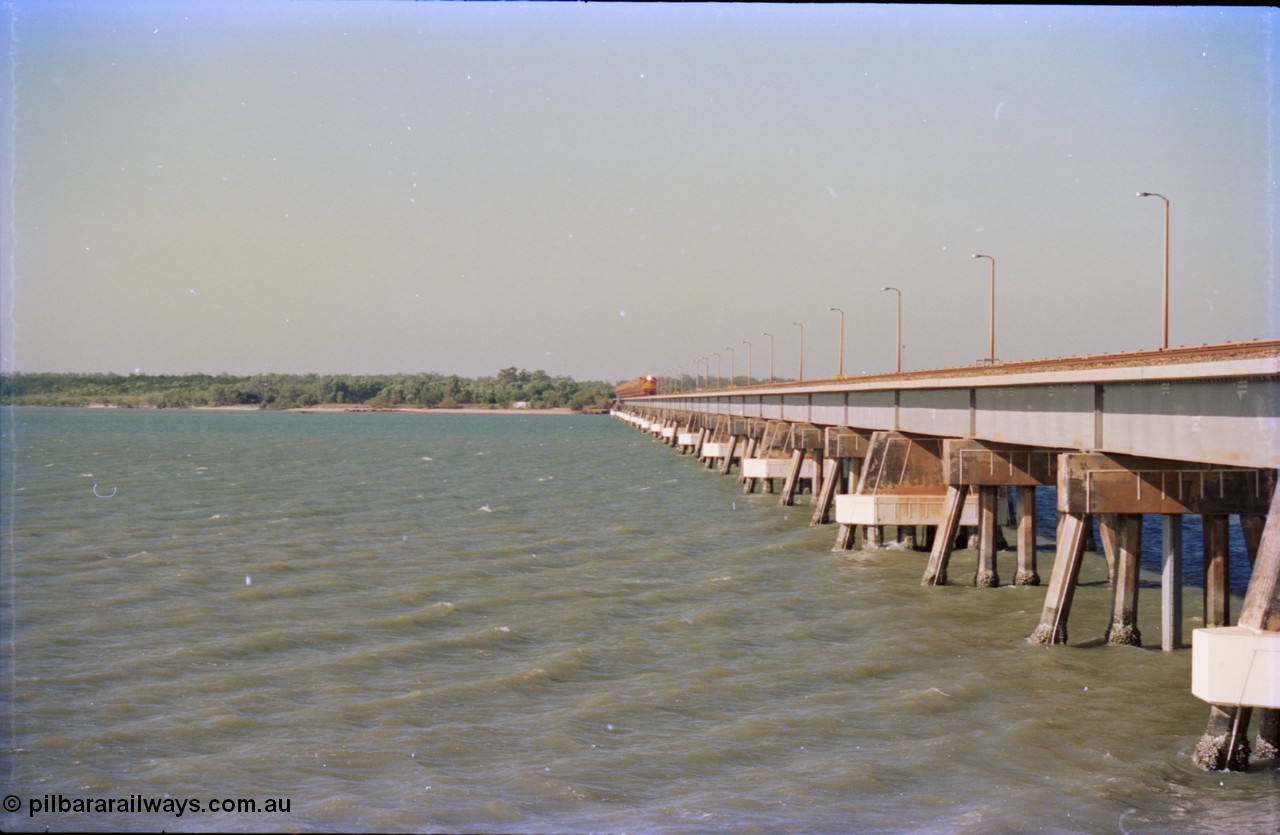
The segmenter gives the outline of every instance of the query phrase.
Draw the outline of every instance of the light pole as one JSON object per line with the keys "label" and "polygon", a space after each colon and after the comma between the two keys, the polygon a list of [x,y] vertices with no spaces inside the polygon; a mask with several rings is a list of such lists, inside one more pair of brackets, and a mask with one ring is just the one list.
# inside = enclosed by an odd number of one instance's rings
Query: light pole
{"label": "light pole", "polygon": [[731,364],[730,387],[736,387],[735,351],[730,347],[726,346],[725,350],[730,352]]}
{"label": "light pole", "polygon": [[713,354],[717,361],[717,389],[722,388],[722,374],[721,355],[717,352]]}
{"label": "light pole", "polygon": [[741,343],[747,345],[748,349],[748,367],[747,384],[748,386],[752,385],[752,344],[746,340],[742,340]]}
{"label": "light pole", "polygon": [[845,313],[841,308],[829,307],[828,310],[840,313],[839,349],[838,370],[838,377],[843,378],[844,334],[844,327]]}
{"label": "light pole", "polygon": [[1164,201],[1164,243],[1162,321],[1162,339],[1161,350],[1166,350],[1168,346],[1169,296],[1169,218],[1170,202],[1168,198],[1158,193],[1144,192],[1137,192],[1138,197],[1157,197]]}
{"label": "light pole", "polygon": [[900,289],[893,287],[883,287],[881,291],[894,291],[897,295],[897,317],[896,340],[896,372],[900,374],[902,370],[901,359],[901,349],[902,345],[901,340],[901,293]]}
{"label": "light pole", "polygon": [[702,360],[704,373],[703,376],[703,385],[709,388],[709,357],[704,357],[700,359]]}
{"label": "light pole", "polygon": [[803,382],[803,369],[804,347],[804,328],[802,324],[794,321],[792,324],[800,328],[800,334],[799,369],[799,374],[798,381]]}
{"label": "light pole", "polygon": [[769,380],[770,384],[774,384],[774,336],[770,333],[764,331],[761,335],[769,337],[770,341],[770,367]]}
{"label": "light pole", "polygon": [[972,258],[986,258],[991,261],[990,284],[990,315],[989,338],[989,363],[994,365],[995,361],[995,277],[996,264],[995,259],[992,255],[974,254]]}

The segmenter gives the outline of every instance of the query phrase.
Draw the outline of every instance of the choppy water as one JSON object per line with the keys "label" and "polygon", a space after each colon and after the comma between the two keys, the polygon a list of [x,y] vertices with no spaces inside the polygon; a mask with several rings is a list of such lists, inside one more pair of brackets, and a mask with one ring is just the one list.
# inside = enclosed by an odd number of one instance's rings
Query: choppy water
{"label": "choppy water", "polygon": [[[1043,603],[1043,589],[965,587],[974,555],[957,551],[948,588],[920,587],[926,554],[892,550],[833,553],[834,528],[809,528],[807,508],[783,509],[608,417],[197,412],[17,409],[4,411],[3,627],[6,699],[4,789],[23,805],[0,819],[4,830],[82,829],[606,832],[1123,831],[1275,832],[1280,826],[1280,771],[1204,774],[1190,760],[1208,710],[1189,693],[1189,653],[1100,646],[1110,596],[1101,557],[1087,558],[1071,621],[1072,647],[1027,646]],[[288,814],[27,813],[31,799],[70,798],[289,798]],[[1147,644],[1159,647],[1158,593],[1144,591],[1140,621]],[[1202,611],[1199,588],[1187,588],[1188,635]],[[1001,577],[1013,577],[1013,554],[1001,553]]]}

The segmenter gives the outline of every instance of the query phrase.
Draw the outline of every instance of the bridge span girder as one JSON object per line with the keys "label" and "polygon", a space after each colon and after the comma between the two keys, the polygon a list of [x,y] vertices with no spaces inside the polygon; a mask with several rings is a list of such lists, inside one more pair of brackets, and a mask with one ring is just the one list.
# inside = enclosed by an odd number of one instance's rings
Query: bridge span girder
{"label": "bridge span girder", "polygon": [[830,426],[843,426],[866,431],[891,431],[1065,450],[1082,450],[1241,467],[1280,468],[1280,360],[1268,358],[1244,362],[1208,362],[1085,371],[867,381],[822,381],[800,386],[765,386],[729,391],[674,393],[629,402],[634,405]]}
{"label": "bridge span girder", "polygon": [[1064,453],[1059,456],[1057,491],[1058,511],[1070,514],[1116,513],[1127,514],[1218,514],[1265,515],[1269,509],[1276,482],[1275,470],[1234,468],[1098,453]]}

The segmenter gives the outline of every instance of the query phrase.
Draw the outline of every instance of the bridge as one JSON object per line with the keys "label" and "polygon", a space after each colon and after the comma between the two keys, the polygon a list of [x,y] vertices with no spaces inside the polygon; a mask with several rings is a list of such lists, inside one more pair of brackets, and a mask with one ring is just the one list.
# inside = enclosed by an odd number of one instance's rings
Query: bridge
{"label": "bridge", "polygon": [[[1274,758],[1280,745],[1280,492],[1275,490],[1280,458],[1280,339],[1148,351],[992,364],[868,376],[684,390],[679,382],[660,381],[656,395],[622,397],[614,413],[727,476],[736,465],[744,493],[764,488],[789,506],[808,486],[814,524],[837,523],[835,548],[878,547],[891,526],[904,546],[929,548],[924,585],[945,585],[951,554],[964,527],[977,554],[976,586],[1000,585],[995,557],[1009,516],[1016,531],[1017,585],[1038,585],[1035,490],[1054,486],[1058,518],[1054,557],[1040,621],[1028,641],[1042,644],[1066,643],[1068,619],[1083,554],[1096,521],[1113,588],[1112,614],[1104,639],[1111,644],[1142,644],[1136,614],[1143,514],[1162,517],[1161,644],[1166,651],[1182,647],[1182,515],[1199,515],[1204,533],[1205,627],[1192,634],[1193,693],[1210,704],[1209,724],[1197,747],[1195,761],[1208,769],[1243,769],[1251,753],[1246,733],[1254,710],[1260,715],[1252,753]],[[1239,520],[1252,572],[1238,620],[1230,622],[1228,524],[1233,515]]]}

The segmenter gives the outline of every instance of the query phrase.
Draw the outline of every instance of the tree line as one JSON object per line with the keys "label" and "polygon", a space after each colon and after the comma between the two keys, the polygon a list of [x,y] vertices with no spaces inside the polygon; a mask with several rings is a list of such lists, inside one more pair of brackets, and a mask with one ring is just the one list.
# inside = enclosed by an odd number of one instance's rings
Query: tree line
{"label": "tree line", "polygon": [[344,405],[377,408],[399,407],[448,408],[470,406],[508,407],[523,402],[531,408],[566,407],[581,410],[603,409],[613,396],[614,384],[600,381],[579,382],[565,376],[551,376],[541,370],[531,372],[511,366],[490,377],[471,378],[433,373],[378,375],[263,374],[248,376],[193,374],[178,375],[42,373],[19,373],[0,375],[0,405],[86,406],[93,405],[145,408],[252,406],[267,409],[301,408],[324,405]]}

